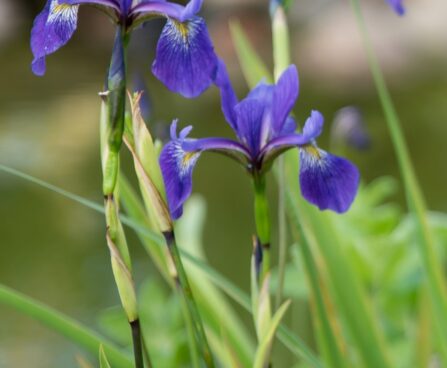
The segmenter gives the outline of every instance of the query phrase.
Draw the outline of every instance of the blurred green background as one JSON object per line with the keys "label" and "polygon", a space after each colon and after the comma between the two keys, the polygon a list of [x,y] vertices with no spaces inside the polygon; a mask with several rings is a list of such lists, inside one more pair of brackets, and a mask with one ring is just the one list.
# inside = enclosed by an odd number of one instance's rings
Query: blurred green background
{"label": "blurred green background", "polygon": [[[0,163],[22,170],[87,198],[101,202],[98,119],[99,103],[97,92],[101,90],[112,44],[113,27],[100,13],[86,6],[80,11],[79,28],[69,45],[48,58],[48,69],[45,78],[35,77],[30,70],[29,34],[33,18],[44,5],[43,1],[0,0]],[[0,282],[15,288],[89,324],[93,324],[100,310],[118,304],[104,234],[104,222],[102,216],[43,189],[0,172]],[[446,3],[441,0],[408,1],[408,14],[400,19],[384,5],[382,0],[364,1],[366,17],[400,115],[420,181],[430,209],[447,211],[446,183],[447,131],[447,42]],[[347,151],[348,156],[359,166],[364,183],[384,175],[398,176],[396,162],[348,2],[297,0],[290,13],[293,58],[300,72],[301,92],[295,111],[299,120],[303,121],[312,109],[319,109],[326,116],[326,130],[320,146],[328,148],[331,121],[336,111],[347,105],[357,105],[362,111],[372,139],[372,146],[365,152]],[[205,155],[196,169],[194,190],[206,198],[208,210],[204,241],[209,262],[236,283],[248,290],[251,235],[253,231],[251,190],[249,181],[241,169],[225,158],[213,155]],[[155,43],[163,23],[156,21],[139,31],[132,41],[130,60],[130,74],[143,75],[149,87],[152,113],[150,129],[163,138],[170,121],[179,117],[181,125],[194,124],[193,136],[232,135],[220,111],[218,92],[213,88],[192,102],[170,93],[149,73]],[[74,367],[78,349],[33,321],[0,305],[0,367]],[[206,0],[203,12],[218,52],[227,63],[241,97],[247,92],[231,41],[228,25],[229,19],[239,19],[260,53],[271,66],[271,39],[267,0],[232,1]],[[131,250],[135,256],[137,282],[141,282],[148,273],[157,276],[135,237],[130,235]],[[274,184],[271,180],[272,210],[276,205]],[[403,206],[403,198],[400,190],[394,199]],[[131,167],[128,155],[124,155],[124,166]]]}

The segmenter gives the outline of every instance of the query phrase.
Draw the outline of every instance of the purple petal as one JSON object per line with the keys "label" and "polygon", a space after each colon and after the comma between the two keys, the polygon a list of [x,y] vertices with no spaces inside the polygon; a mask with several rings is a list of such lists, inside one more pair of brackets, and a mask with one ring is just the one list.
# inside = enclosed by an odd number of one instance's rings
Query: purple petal
{"label": "purple petal", "polygon": [[261,81],[257,86],[250,91],[246,98],[247,99],[257,99],[261,101],[265,106],[269,106],[270,107],[273,101],[274,85],[271,85],[267,84],[263,81]]}
{"label": "purple petal", "polygon": [[271,140],[262,150],[259,156],[262,157],[262,162],[268,166],[268,163],[287,150],[295,147],[299,147],[307,145],[312,142],[308,138],[302,134],[290,133],[291,134],[283,135]]}
{"label": "purple petal", "polygon": [[262,149],[261,155],[263,158],[263,162],[265,163],[275,158],[280,154],[289,149],[295,147],[302,147],[310,144],[321,134],[323,126],[324,119],[321,113],[315,110],[313,110],[310,117],[306,120],[302,134],[295,134],[296,124],[293,118],[287,117],[280,132],[277,137],[270,140]]}
{"label": "purple petal", "polygon": [[132,0],[121,0],[121,10],[123,13],[124,14],[128,14],[132,4]]}
{"label": "purple petal", "polygon": [[35,19],[31,33],[31,47],[34,57],[32,64],[32,70],[34,74],[41,76],[45,74],[46,68],[45,57],[50,54],[55,52],[69,41],[77,27],[77,22],[78,6],[73,6],[65,4],[59,4],[57,0],[48,0],[44,9]]}
{"label": "purple petal", "polygon": [[238,102],[237,97],[233,88],[225,65],[223,61],[220,58],[218,61],[218,66],[215,80],[214,82],[220,90],[221,96],[221,102],[222,110],[227,121],[237,134],[237,126],[236,117],[234,109]]}
{"label": "purple petal", "polygon": [[165,184],[169,208],[172,216],[175,220],[182,215],[183,209],[183,204],[191,194],[192,190],[192,180],[193,170],[202,151],[214,151],[232,154],[242,154],[248,158],[248,153],[244,147],[238,143],[227,139],[217,138],[195,139],[188,139],[186,135],[190,132],[191,127],[183,128],[178,137],[176,132],[177,126],[177,120],[171,126],[171,134],[172,140],[165,145],[160,156],[160,164]]}
{"label": "purple petal", "polygon": [[315,205],[321,210],[329,209],[338,213],[342,213],[347,211],[355,198],[359,183],[359,173],[356,167],[352,163],[345,159],[330,154],[317,148],[316,146],[311,145],[304,148],[300,149],[300,173],[299,177],[300,181],[302,195],[306,200]]}
{"label": "purple petal", "polygon": [[206,27],[204,20],[198,17],[196,17],[191,20],[184,23],[179,23],[169,19],[162,32],[157,46],[156,59],[153,64],[152,69],[155,76],[167,86],[170,90],[181,94],[185,97],[193,98],[199,95],[205,91],[213,81],[215,77],[217,68],[217,58]]}
{"label": "purple petal", "polygon": [[230,139],[220,138],[204,138],[202,139],[189,139],[184,141],[182,146],[184,150],[189,151],[212,151],[224,153],[240,153],[248,159],[250,159],[250,154],[245,147],[241,144],[237,142]]}
{"label": "purple petal", "polygon": [[261,147],[261,143],[262,137],[261,138],[265,110],[266,108],[262,101],[252,98],[247,98],[242,101],[235,107],[235,111],[237,120],[238,134],[239,138],[250,150],[252,156],[257,156]]}
{"label": "purple petal", "polygon": [[117,12],[121,12],[121,3],[116,0],[59,0],[59,3],[64,4],[76,5],[87,4],[91,4],[100,5],[112,8],[116,10]]}
{"label": "purple petal", "polygon": [[403,5],[403,0],[386,0],[386,1],[393,9],[397,14],[401,16],[404,15],[405,11],[405,9]]}
{"label": "purple petal", "polygon": [[280,136],[294,134],[297,129],[297,125],[295,120],[293,117],[289,116],[286,120],[280,132]]}
{"label": "purple petal", "polygon": [[[255,134],[258,138],[257,146],[259,150],[273,137],[275,136],[273,129],[273,120],[272,109],[273,97],[275,86],[266,84],[262,81],[255,87],[241,103],[251,100],[255,100],[264,108],[263,115],[260,122],[253,122],[252,126],[256,131],[252,133]],[[248,131],[244,133],[247,135]]]}
{"label": "purple petal", "polygon": [[166,144],[161,153],[159,161],[165,185],[169,209],[173,219],[177,219],[183,214],[183,204],[191,194],[192,190],[192,173],[197,161],[200,156],[200,152],[187,152],[182,149],[182,141],[177,139],[178,140],[173,140]]}
{"label": "purple petal", "polygon": [[184,22],[191,19],[199,12],[203,2],[203,0],[191,0],[186,7],[178,4],[165,1],[152,1],[142,2],[137,5],[132,9],[132,13],[135,14],[139,13],[152,14],[164,16],[174,19],[180,22]]}
{"label": "purple petal", "polygon": [[273,111],[273,123],[272,130],[276,135],[280,133],[298,97],[299,91],[299,84],[298,73],[295,65],[291,65],[283,72],[275,87],[273,95],[273,103],[272,107]]}
{"label": "purple petal", "polygon": [[324,123],[324,118],[322,114],[318,111],[314,110],[312,110],[311,115],[306,121],[303,130],[303,136],[304,136],[310,141],[315,139],[320,135],[321,135]]}

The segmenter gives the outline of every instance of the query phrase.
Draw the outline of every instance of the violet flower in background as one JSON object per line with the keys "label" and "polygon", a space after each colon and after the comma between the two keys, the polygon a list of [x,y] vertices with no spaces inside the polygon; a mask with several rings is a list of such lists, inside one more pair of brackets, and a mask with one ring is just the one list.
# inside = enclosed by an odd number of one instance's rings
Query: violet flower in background
{"label": "violet flower in background", "polygon": [[348,146],[360,151],[366,150],[371,147],[371,137],[368,131],[367,126],[362,113],[356,106],[346,106],[336,112],[332,123],[331,132],[331,140],[332,144],[337,146],[344,145]]}
{"label": "violet flower in background", "polygon": [[244,165],[253,177],[265,175],[278,155],[291,148],[299,147],[301,161],[299,178],[302,193],[306,200],[323,210],[328,209],[341,213],[348,210],[355,197],[359,182],[359,173],[356,167],[348,161],[330,154],[318,148],[315,140],[321,133],[323,125],[323,116],[317,111],[312,111],[301,133],[296,133],[296,124],[290,114],[298,96],[299,86],[297,70],[295,66],[290,66],[282,75],[275,86],[261,83],[249,93],[247,97],[239,102],[232,87],[224,64],[220,63],[215,84],[221,89],[222,109],[227,121],[237,136],[237,140],[217,138],[192,139],[187,137],[193,127],[184,128],[177,136],[177,120],[171,125],[171,140],[164,148],[159,159],[165,183],[170,211],[175,220],[182,215],[183,204],[192,193],[192,178],[193,170],[202,152],[211,151],[222,153],[235,159]]}
{"label": "violet flower in background", "polygon": [[196,97],[209,87],[215,76],[217,65],[217,59],[204,20],[196,15],[202,6],[203,0],[192,0],[185,6],[167,1],[144,0],[140,1],[124,0],[48,0],[42,12],[36,17],[31,34],[31,47],[34,57],[32,64],[32,69],[35,74],[41,76],[46,72],[46,56],[56,51],[69,41],[76,29],[77,25],[78,9],[80,4],[90,4],[103,8],[123,31],[123,35],[128,34],[136,27],[155,17],[168,19],[157,43],[156,58],[152,66],[153,73],[160,80],[172,91],[177,92],[186,97]]}
{"label": "violet flower in background", "polygon": [[404,15],[405,11],[405,9],[403,5],[403,0],[386,0],[386,1],[398,15]]}

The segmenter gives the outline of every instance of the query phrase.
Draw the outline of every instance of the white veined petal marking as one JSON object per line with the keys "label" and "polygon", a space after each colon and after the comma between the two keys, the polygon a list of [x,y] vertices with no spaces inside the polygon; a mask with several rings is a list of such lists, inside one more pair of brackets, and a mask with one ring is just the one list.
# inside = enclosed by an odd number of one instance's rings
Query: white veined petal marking
{"label": "white veined petal marking", "polygon": [[68,27],[72,28],[76,26],[78,10],[80,5],[59,4],[58,0],[53,0],[50,5],[50,9],[47,21],[49,25],[53,24],[60,27],[57,28],[63,29],[68,26]]}
{"label": "white veined petal marking", "polygon": [[190,40],[194,38],[197,34],[200,22],[198,19],[193,19],[182,23],[173,19],[168,19],[167,26],[168,26],[167,31],[169,36],[176,44],[180,44],[187,48],[191,47],[190,46]]}
{"label": "white veined petal marking", "polygon": [[312,167],[318,166],[322,167],[326,166],[326,162],[325,157],[327,154],[326,152],[318,148],[316,145],[312,144],[307,144],[307,145],[300,147],[300,151],[301,149],[303,153],[305,153],[302,157],[306,160],[306,164]]}
{"label": "white veined petal marking", "polygon": [[181,142],[176,142],[174,149],[174,158],[177,164],[179,174],[181,178],[187,176],[192,166],[194,166],[198,159],[200,155],[200,151],[185,152],[181,146]]}

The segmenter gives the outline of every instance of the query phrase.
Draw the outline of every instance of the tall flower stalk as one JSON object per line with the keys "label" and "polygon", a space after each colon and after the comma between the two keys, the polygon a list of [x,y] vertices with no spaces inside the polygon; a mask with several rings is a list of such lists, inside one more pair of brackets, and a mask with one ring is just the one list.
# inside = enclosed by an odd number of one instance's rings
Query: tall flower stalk
{"label": "tall flower stalk", "polygon": [[[142,348],[143,344],[142,339],[135,287],[132,275],[132,266],[124,230],[119,217],[119,207],[116,200],[117,192],[117,180],[119,169],[119,154],[122,143],[122,138],[124,130],[126,82],[125,47],[127,41],[123,35],[122,30],[118,28],[116,34],[113,52],[107,80],[107,90],[102,94],[103,104],[100,128],[101,142],[101,158],[103,174],[103,192],[105,204],[106,234],[107,243],[110,251],[113,271],[120,298],[131,329],[134,349],[135,364],[136,368],[143,368],[144,364]],[[151,366],[149,357],[146,362]]]}
{"label": "tall flower stalk", "polygon": [[317,111],[313,111],[307,120],[301,133],[296,132],[297,127],[295,121],[290,115],[299,91],[298,74],[295,66],[291,65],[283,72],[275,85],[260,83],[241,102],[237,99],[224,64],[220,62],[215,84],[221,91],[222,109],[227,121],[236,134],[237,140],[215,137],[199,139],[193,139],[188,137],[192,127],[186,127],[177,133],[177,120],[171,125],[171,140],[164,148],[160,156],[160,163],[166,188],[169,207],[172,216],[175,220],[182,215],[184,203],[192,192],[192,178],[193,170],[201,154],[206,151],[218,152],[231,158],[242,165],[253,180],[254,194],[254,211],[256,227],[256,236],[254,241],[252,291],[253,312],[259,343],[259,348],[255,361],[262,365],[268,364],[273,336],[280,319],[287,308],[287,301],[272,317],[268,284],[270,267],[270,222],[266,189],[266,175],[276,158],[284,152],[292,148],[299,147],[301,160],[299,179],[303,197],[322,210],[328,209],[341,213],[347,211],[355,197],[358,188],[359,174],[355,166],[347,160],[330,154],[320,149],[316,144],[316,138],[321,134],[324,117]]}
{"label": "tall flower stalk", "polygon": [[[106,91],[102,93],[103,103],[101,122],[101,156],[103,176],[103,189],[107,229],[106,234],[107,243],[111,254],[112,267],[121,301],[132,331],[136,368],[144,368],[141,330],[138,314],[137,301],[134,283],[132,277],[132,265],[123,228],[119,218],[119,208],[117,198],[117,181],[119,170],[119,155],[122,143],[125,124],[126,98],[126,48],[133,30],[145,22],[157,17],[165,17],[167,21],[159,39],[157,47],[156,58],[152,66],[152,71],[169,89],[186,97],[195,97],[202,93],[212,83],[217,67],[217,59],[204,20],[196,15],[202,5],[203,0],[191,0],[185,7],[168,1],[98,0],[48,0],[42,12],[36,17],[31,34],[31,47],[34,57],[31,71],[40,76],[46,73],[46,57],[56,51],[68,42],[77,28],[78,9],[81,4],[90,4],[103,10],[116,25],[116,34],[111,61],[107,78]],[[198,344],[202,349],[204,359],[209,367],[213,367],[213,361],[204,330],[178,251],[167,210],[161,209],[161,223],[160,230],[164,233],[173,264],[176,270],[176,284],[182,295],[195,330]],[[149,357],[146,364],[151,365]]]}
{"label": "tall flower stalk", "polygon": [[194,334],[191,353],[194,358],[196,350],[198,350],[207,367],[214,367],[214,359],[206,335],[202,320],[186,273],[180,255],[176,240],[172,219],[165,200],[165,189],[161,177],[160,169],[158,165],[158,158],[152,138],[144,123],[139,105],[141,93],[131,98],[132,117],[130,125],[126,127],[124,138],[125,143],[133,156],[135,169],[148,213],[153,219],[156,227],[163,235],[167,246],[170,275],[176,288],[182,299],[182,303],[186,312],[186,323],[188,327],[191,323]]}

